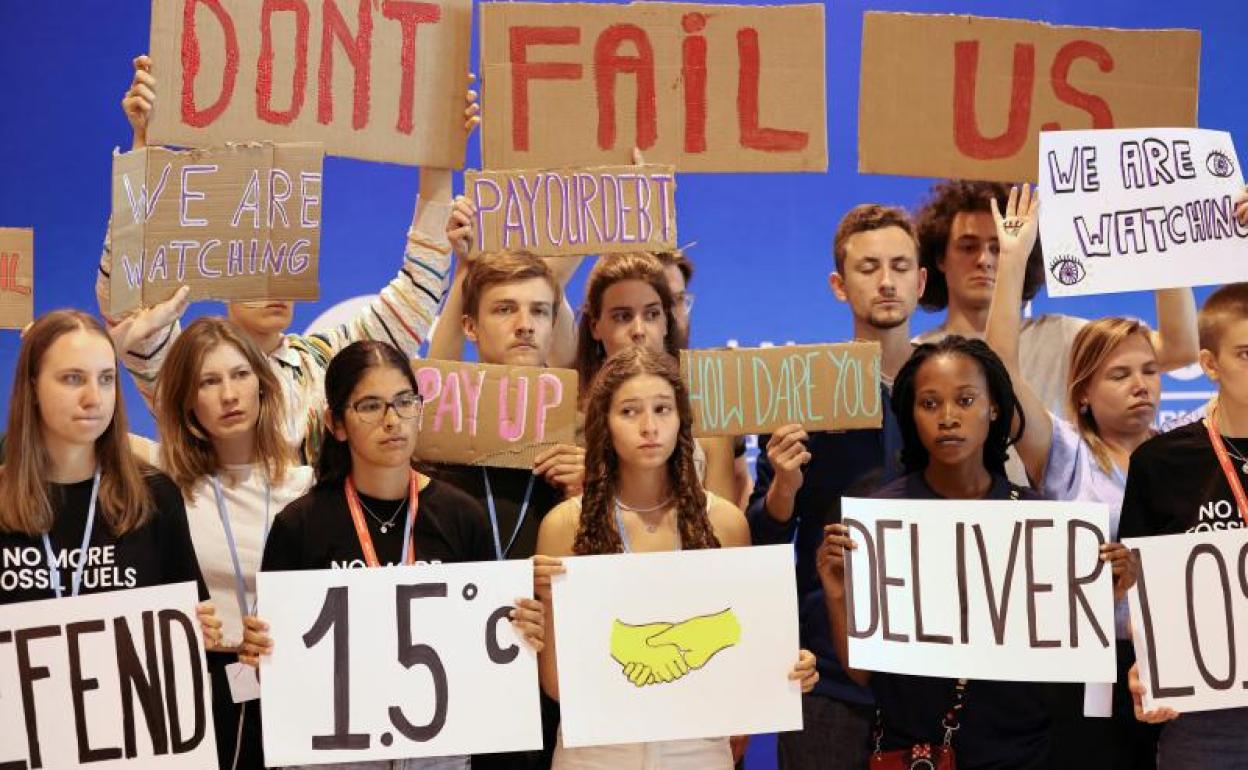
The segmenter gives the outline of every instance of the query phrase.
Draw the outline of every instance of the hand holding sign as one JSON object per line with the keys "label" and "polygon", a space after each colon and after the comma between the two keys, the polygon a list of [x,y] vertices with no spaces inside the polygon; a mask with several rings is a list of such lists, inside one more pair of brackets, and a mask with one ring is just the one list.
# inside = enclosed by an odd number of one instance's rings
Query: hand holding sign
{"label": "hand holding sign", "polygon": [[1164,706],[1146,711],[1143,705],[1143,699],[1148,693],[1147,688],[1140,679],[1138,663],[1133,663],[1128,672],[1128,688],[1132,695],[1134,713],[1137,720],[1150,724],[1159,724],[1176,719],[1180,714],[1172,708]]}
{"label": "hand holding sign", "polygon": [[1245,186],[1244,190],[1239,193],[1236,197],[1235,210],[1237,218],[1242,225],[1248,226],[1248,186]]}
{"label": "hand holding sign", "polygon": [[147,125],[156,101],[156,79],[151,73],[151,59],[145,54],[137,57],[133,60],[134,74],[131,85],[122,99],[121,106],[132,129],[133,134],[132,149],[140,149],[146,146]]}
{"label": "hand holding sign", "polygon": [[857,543],[851,538],[847,525],[837,523],[824,526],[824,539],[817,552],[816,567],[826,594],[834,598],[843,598],[845,590],[845,549],[853,550],[857,548]]}
{"label": "hand holding sign", "polygon": [[216,616],[215,605],[210,601],[205,601],[198,604],[196,608],[196,613],[205,649],[210,650],[215,649],[222,639],[222,620]]}

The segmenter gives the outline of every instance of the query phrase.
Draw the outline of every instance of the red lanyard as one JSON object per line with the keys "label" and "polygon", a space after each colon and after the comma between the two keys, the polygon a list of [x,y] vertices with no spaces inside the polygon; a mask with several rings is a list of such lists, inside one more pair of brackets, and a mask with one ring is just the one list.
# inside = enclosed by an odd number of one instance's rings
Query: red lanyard
{"label": "red lanyard", "polygon": [[1240,516],[1248,523],[1248,500],[1238,474],[1231,462],[1228,453],[1216,424],[1216,403],[1210,410],[1204,421],[1212,446],[1235,498]]}
{"label": "red lanyard", "polygon": [[[349,475],[345,483],[345,493],[348,507],[352,517],[361,549],[368,567],[379,567],[380,563],[376,553],[353,481]],[[409,484],[408,513],[404,529],[404,544],[401,559],[402,564],[413,565],[416,559],[413,530],[418,511],[418,500],[419,484],[417,471],[411,470]]]}

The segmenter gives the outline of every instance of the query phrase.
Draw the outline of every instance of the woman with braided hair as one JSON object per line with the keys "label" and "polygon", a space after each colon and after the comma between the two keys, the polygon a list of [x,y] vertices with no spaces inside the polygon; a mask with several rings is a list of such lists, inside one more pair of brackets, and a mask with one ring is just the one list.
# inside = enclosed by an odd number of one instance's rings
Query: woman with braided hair
{"label": "woman with braided hair", "polygon": [[[746,546],[751,540],[743,513],[726,500],[704,490],[694,468],[691,408],[678,365],[670,356],[640,346],[628,348],[605,361],[597,373],[585,399],[587,455],[584,494],[558,505],[543,519],[538,540],[538,595],[550,613],[549,576],[561,570],[558,557],[569,556]],[[729,738],[715,738],[577,748],[556,747],[553,767],[559,770],[625,770],[661,767],[666,770],[732,768]],[[550,697],[559,699],[553,624],[546,629],[547,646],[540,654],[541,684]],[[818,679],[813,656],[804,649],[790,675],[807,692]]]}

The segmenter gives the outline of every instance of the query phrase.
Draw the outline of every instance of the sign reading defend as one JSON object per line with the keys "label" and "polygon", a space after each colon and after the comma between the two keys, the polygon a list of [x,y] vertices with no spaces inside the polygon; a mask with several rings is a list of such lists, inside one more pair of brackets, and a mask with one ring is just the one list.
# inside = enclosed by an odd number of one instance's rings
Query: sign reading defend
{"label": "sign reading defend", "polygon": [[258,300],[317,300],[320,225],[322,148],[319,144],[279,145],[260,143],[182,152],[153,147],[115,156],[113,174],[111,313],[116,314],[141,306],[150,306],[171,297],[181,285],[191,286],[191,299]]}

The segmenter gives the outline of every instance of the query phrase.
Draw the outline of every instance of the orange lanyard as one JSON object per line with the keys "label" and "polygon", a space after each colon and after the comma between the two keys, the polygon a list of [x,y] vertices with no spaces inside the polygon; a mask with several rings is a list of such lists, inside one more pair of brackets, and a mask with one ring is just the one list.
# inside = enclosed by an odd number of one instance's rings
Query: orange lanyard
{"label": "orange lanyard", "polygon": [[[370,567],[381,566],[361,507],[361,503],[352,480],[349,475],[345,483],[345,495],[365,562]],[[400,563],[414,565],[416,557],[413,530],[418,511],[418,495],[419,489],[418,474],[413,469],[410,473],[409,487],[408,512],[404,529],[404,544]]]}
{"label": "orange lanyard", "polygon": [[1232,465],[1226,448],[1216,424],[1216,404],[1210,410],[1204,421],[1212,446],[1237,503],[1238,510],[1242,518],[1248,523],[1248,501],[1238,473]]}

